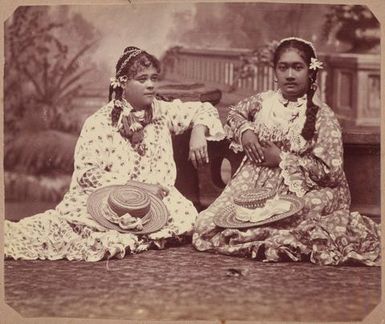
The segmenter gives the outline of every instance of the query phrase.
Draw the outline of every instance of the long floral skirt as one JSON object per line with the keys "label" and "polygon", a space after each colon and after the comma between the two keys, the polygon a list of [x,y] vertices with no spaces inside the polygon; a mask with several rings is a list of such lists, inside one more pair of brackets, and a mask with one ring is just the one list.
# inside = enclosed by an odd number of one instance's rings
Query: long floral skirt
{"label": "long floral skirt", "polygon": [[128,253],[137,253],[152,248],[162,248],[169,243],[173,244],[184,241],[191,233],[198,213],[192,203],[180,194],[176,189],[172,188],[168,196],[162,199],[170,214],[167,224],[159,231],[146,235],[136,235],[128,233],[120,233],[114,230],[106,230],[100,227],[86,212],[86,197],[78,193],[67,193],[62,202],[54,209],[23,219],[18,222],[5,221],[4,231],[5,235],[4,247],[5,257],[9,258],[26,260],[45,259],[54,260],[61,259],[95,261],[113,257],[122,258]]}
{"label": "long floral skirt", "polygon": [[373,266],[379,266],[381,262],[380,226],[369,218],[361,215],[357,212],[350,212],[348,208],[349,196],[346,200],[336,188],[324,188],[310,192],[304,196],[305,204],[304,209],[296,215],[269,225],[245,229],[224,229],[216,226],[213,221],[215,215],[222,212],[223,208],[232,203],[234,194],[241,191],[249,190],[254,187],[278,188],[278,192],[282,194],[291,194],[286,186],[282,181],[279,169],[257,170],[249,164],[245,165],[230,182],[219,197],[205,210],[199,213],[193,236],[193,245],[197,250],[251,258],[266,261],[276,262],[281,261],[310,261],[321,265],[362,264]]}

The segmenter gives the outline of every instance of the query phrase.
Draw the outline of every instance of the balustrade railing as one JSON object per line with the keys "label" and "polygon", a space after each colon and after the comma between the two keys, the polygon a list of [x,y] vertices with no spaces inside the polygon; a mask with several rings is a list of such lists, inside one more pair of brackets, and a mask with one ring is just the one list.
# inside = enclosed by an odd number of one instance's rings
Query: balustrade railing
{"label": "balustrade railing", "polygon": [[[344,124],[358,126],[380,126],[380,56],[371,54],[319,54],[319,59],[324,62],[325,68],[318,73],[318,95],[333,108],[337,115]],[[198,49],[179,48],[168,53],[163,59],[163,71],[166,79],[193,82],[201,82],[208,85],[217,87],[225,91],[230,91],[234,90],[245,95],[276,88],[272,66],[264,62],[258,62],[254,64],[243,64],[242,59],[253,56],[253,51],[245,49],[231,49],[227,50],[215,49]]]}
{"label": "balustrade railing", "polygon": [[[252,57],[254,53],[250,50],[242,49],[220,50],[186,49],[181,47],[173,57],[163,68],[167,79],[195,81],[203,82],[207,84],[214,85],[224,89],[232,88],[245,93],[249,93],[260,92],[276,88],[276,84],[274,81],[274,75],[272,67],[264,61],[257,64],[247,64],[245,67],[242,63],[242,57]],[[324,97],[322,90],[326,78],[326,72],[322,71],[319,75],[318,81],[320,85],[320,94]],[[240,74],[246,74],[246,76],[240,76]]]}

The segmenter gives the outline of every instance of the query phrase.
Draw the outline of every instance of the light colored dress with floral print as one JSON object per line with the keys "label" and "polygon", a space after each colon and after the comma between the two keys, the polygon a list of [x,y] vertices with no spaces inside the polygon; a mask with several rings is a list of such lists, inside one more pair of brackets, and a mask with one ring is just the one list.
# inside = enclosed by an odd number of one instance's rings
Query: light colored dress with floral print
{"label": "light colored dress with floral print", "polygon": [[[314,138],[307,142],[300,134],[304,124],[306,107],[306,95],[295,102],[287,103],[279,90],[262,93],[246,99],[231,108],[225,128],[228,136],[232,140],[230,147],[237,151],[243,150],[240,140],[243,132],[249,128],[258,135],[260,141],[273,141],[281,150],[281,161],[278,167],[272,168],[257,166],[245,156],[239,168],[222,193],[209,208],[199,214],[193,237],[193,245],[199,250],[249,257],[269,261],[291,260],[296,261],[309,260],[314,263],[331,265],[351,263],[360,263],[368,265],[380,265],[380,227],[368,218],[356,212],[350,212],[350,194],[343,168],[343,147],[340,127],[332,110],[325,104],[313,100],[320,108],[316,117],[316,129]],[[240,230],[218,228],[213,222],[213,217],[233,201],[233,196],[242,191],[263,187],[275,189],[281,194],[295,195],[304,199],[305,208],[298,215],[265,226]]]}
{"label": "light colored dress with floral print", "polygon": [[[163,247],[168,240],[180,240],[185,235],[190,235],[198,213],[192,203],[188,200],[174,187],[176,176],[176,166],[173,158],[172,133],[178,134],[195,125],[200,124],[206,125],[209,131],[207,140],[218,140],[224,138],[224,131],[216,110],[210,103],[172,101],[168,102],[155,100],[153,104],[153,121],[144,128],[144,143],[147,149],[142,157],[132,147],[129,141],[121,136],[116,127],[112,126],[111,119],[112,102],[103,107],[85,121],[75,149],[75,168],[69,190],[56,208],[24,219],[16,223],[5,220],[5,256],[17,259],[62,259],[95,261],[114,256],[122,258],[126,253],[134,253],[149,249],[152,246]],[[98,188],[109,185],[124,184],[131,180],[154,184],[159,183],[169,188],[170,192],[163,200],[170,214],[168,222],[161,230],[147,235],[138,235],[123,233],[101,227],[87,212],[86,202],[89,194]]]}

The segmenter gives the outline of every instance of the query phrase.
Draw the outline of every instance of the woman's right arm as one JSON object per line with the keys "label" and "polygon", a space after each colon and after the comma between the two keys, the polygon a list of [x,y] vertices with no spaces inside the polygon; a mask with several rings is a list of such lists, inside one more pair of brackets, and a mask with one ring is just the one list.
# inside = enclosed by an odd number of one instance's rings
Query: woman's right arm
{"label": "woman's right arm", "polygon": [[257,163],[261,162],[264,160],[262,148],[254,131],[253,122],[255,113],[261,109],[261,102],[262,100],[260,95],[256,95],[243,100],[235,106],[231,106],[226,122],[225,129],[227,136],[231,141],[230,147],[236,152],[243,150],[250,159]]}

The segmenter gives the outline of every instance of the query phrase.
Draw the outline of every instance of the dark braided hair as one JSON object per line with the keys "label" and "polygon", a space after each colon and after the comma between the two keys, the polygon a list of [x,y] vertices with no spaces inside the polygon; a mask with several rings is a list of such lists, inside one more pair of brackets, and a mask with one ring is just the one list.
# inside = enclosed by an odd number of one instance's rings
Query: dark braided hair
{"label": "dark braided hair", "polygon": [[[160,63],[157,58],[150,54],[138,48],[133,46],[129,46],[123,51],[123,55],[118,59],[116,66],[116,78],[126,76],[128,80],[133,78],[142,70],[146,68],[153,67],[157,70],[158,74],[160,71]],[[122,100],[123,94],[123,88],[118,86],[114,88],[111,84],[109,90],[109,95],[108,100],[111,101],[112,100],[112,96],[115,92],[115,99]],[[112,125],[116,125],[119,119],[122,109],[121,107],[115,105],[111,112]]]}
{"label": "dark braided hair", "polygon": [[[307,100],[306,119],[301,133],[302,137],[306,140],[310,140],[313,138],[315,131],[316,116],[319,109],[319,107],[313,103],[313,97],[315,93],[316,89],[314,85],[317,75],[318,69],[308,71],[312,71],[309,76],[310,81],[308,90],[307,91]],[[295,49],[307,65],[309,67],[312,58],[316,58],[315,52],[313,48],[310,44],[295,38],[290,38],[281,42],[276,49],[273,58],[274,70],[276,67],[279,59],[283,53],[289,49]]]}

